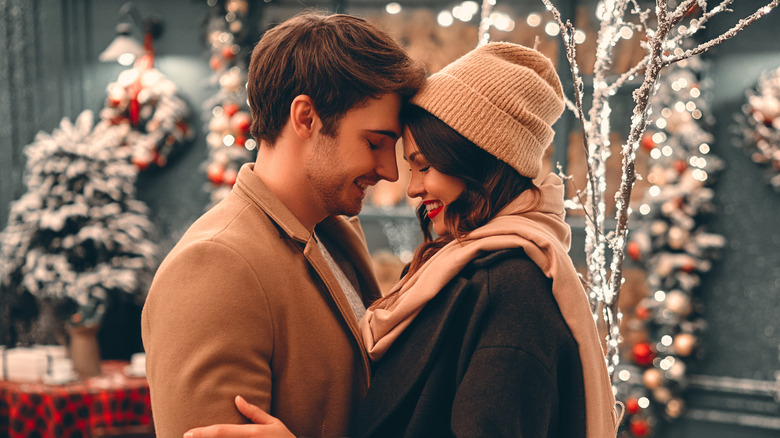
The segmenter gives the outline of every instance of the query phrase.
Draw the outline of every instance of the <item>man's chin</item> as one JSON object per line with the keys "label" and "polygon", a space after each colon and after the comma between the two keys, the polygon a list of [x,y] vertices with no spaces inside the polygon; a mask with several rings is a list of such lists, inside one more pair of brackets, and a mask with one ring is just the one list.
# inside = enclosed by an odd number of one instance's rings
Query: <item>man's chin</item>
{"label": "man's chin", "polygon": [[333,213],[336,215],[353,216],[357,216],[362,210],[362,201],[356,205],[343,206],[337,213]]}

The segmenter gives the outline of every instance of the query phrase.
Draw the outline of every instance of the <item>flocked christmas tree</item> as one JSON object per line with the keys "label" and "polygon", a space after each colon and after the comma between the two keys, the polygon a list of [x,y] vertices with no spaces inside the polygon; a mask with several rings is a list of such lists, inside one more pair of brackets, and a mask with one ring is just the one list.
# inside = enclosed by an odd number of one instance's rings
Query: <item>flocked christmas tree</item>
{"label": "flocked christmas tree", "polygon": [[3,320],[6,324],[7,344],[42,342],[28,337],[26,330],[37,312],[36,301],[54,303],[66,317],[69,324],[89,326],[98,324],[113,293],[125,294],[142,300],[155,266],[156,245],[152,239],[153,226],[147,218],[147,207],[135,198],[137,170],[130,160],[133,148],[122,147],[127,132],[120,126],[103,123],[93,126],[93,114],[85,110],[73,124],[66,118],[52,134],[39,133],[33,143],[25,147],[27,165],[25,177],[26,194],[12,203],[7,227],[0,234],[0,284],[7,306]]}

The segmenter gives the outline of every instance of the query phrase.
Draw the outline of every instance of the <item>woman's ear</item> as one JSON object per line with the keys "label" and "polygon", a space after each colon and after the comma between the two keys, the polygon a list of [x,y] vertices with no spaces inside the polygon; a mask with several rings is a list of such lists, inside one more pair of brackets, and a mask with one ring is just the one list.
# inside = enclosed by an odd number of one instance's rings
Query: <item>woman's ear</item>
{"label": "woman's ear", "polygon": [[291,103],[290,112],[290,122],[293,129],[301,139],[307,139],[313,135],[319,124],[319,119],[312,100],[308,95],[297,95]]}

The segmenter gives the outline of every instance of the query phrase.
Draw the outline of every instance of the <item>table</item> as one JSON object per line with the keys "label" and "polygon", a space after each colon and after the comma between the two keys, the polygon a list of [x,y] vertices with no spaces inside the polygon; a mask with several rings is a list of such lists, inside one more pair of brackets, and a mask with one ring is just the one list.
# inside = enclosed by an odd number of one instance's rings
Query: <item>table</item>
{"label": "table", "polygon": [[82,381],[58,385],[38,383],[0,381],[0,437],[19,438],[71,437],[120,436],[153,436],[153,430],[148,382],[145,378],[126,375],[125,370],[129,363],[125,361],[104,361],[101,365],[101,375]]}

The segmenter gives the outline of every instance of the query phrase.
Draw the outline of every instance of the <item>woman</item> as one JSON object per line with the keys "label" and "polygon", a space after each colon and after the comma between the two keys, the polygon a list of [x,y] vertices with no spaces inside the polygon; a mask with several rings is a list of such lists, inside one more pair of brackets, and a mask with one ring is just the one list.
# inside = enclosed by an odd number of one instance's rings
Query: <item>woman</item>
{"label": "woman", "polygon": [[[553,173],[539,178],[543,154],[553,137],[552,125],[565,107],[560,82],[550,61],[535,50],[509,43],[493,43],[477,48],[430,77],[405,110],[404,155],[412,173],[407,195],[422,200],[418,212],[426,242],[417,250],[405,275],[389,294],[372,305],[360,323],[366,348],[375,363],[368,395],[358,406],[352,432],[359,437],[519,436],[524,437],[615,437],[618,418],[603,355],[585,292],[568,255],[571,228],[564,222],[563,183]],[[251,408],[238,403],[252,417]],[[256,422],[269,420],[258,416]]]}

